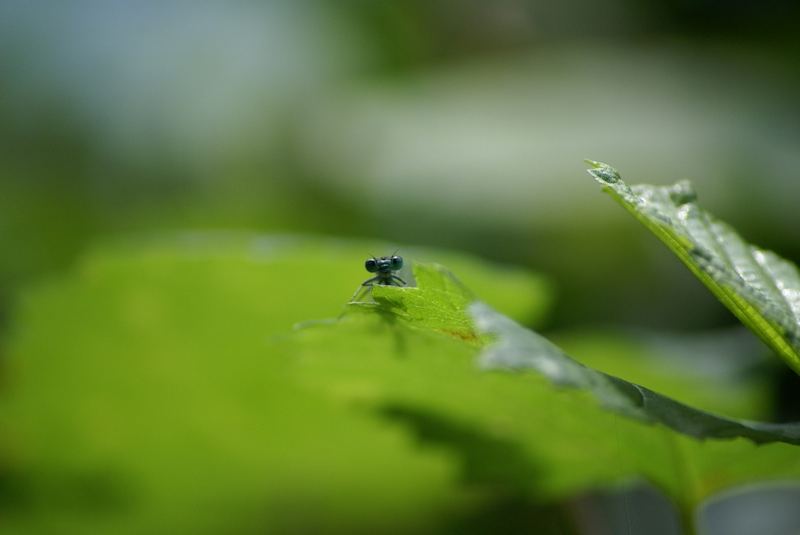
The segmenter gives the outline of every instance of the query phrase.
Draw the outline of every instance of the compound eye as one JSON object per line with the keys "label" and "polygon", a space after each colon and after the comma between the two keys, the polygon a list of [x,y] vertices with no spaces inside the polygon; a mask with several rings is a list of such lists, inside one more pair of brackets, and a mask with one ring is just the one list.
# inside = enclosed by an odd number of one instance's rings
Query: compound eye
{"label": "compound eye", "polygon": [[377,271],[378,267],[377,263],[375,259],[367,259],[365,263],[365,267],[368,272],[373,273]]}
{"label": "compound eye", "polygon": [[396,255],[391,257],[391,266],[392,270],[398,270],[402,268],[403,266],[403,261],[402,257]]}

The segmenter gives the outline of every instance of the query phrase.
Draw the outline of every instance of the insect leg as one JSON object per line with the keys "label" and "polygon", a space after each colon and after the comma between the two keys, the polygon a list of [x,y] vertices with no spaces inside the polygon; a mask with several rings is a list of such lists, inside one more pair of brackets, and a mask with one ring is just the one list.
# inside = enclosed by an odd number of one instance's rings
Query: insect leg
{"label": "insect leg", "polygon": [[391,278],[400,282],[404,286],[408,285],[407,284],[403,279],[396,275],[392,275]]}
{"label": "insect leg", "polygon": [[374,277],[362,283],[360,287],[358,287],[352,296],[349,301],[350,303],[357,302],[360,297],[364,294],[370,290],[374,282],[380,278],[378,277]]}

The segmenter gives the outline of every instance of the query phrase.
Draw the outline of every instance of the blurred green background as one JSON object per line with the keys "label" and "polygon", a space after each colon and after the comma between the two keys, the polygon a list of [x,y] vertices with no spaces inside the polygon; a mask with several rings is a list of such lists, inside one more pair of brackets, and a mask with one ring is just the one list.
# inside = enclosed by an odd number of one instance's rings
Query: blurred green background
{"label": "blurred green background", "polygon": [[[763,356],[765,352],[666,249],[607,198],[584,172],[584,157],[610,162],[631,182],[667,183],[684,177],[693,180],[702,203],[753,242],[800,262],[797,203],[800,196],[799,3],[777,0],[756,3],[673,0],[572,0],[556,3],[528,0],[469,1],[425,0],[185,3],[3,0],[0,7],[0,317],[6,333],[25,289],[59,277],[96,244],[186,230],[314,234],[448,248],[544,273],[557,294],[552,312],[538,326],[603,369],[649,377],[613,356],[656,344],[666,355],[709,355],[697,367],[710,375],[732,366],[724,356],[735,352],[761,387],[752,396],[762,418],[798,420],[798,378]],[[628,336],[623,343],[607,333],[610,327]]]}
{"label": "blurred green background", "polygon": [[557,4],[531,1],[234,2],[188,6],[150,2],[6,2],[0,7],[0,155],[3,164],[0,197],[1,283],[4,303],[20,282],[63,267],[98,236],[177,228],[243,228],[375,237],[407,243],[449,246],[548,272],[560,285],[558,322],[594,322],[598,319],[660,327],[693,328],[729,323],[730,318],[663,249],[602,196],[584,172],[583,158],[600,159],[618,167],[630,181],[664,183],[687,177],[694,181],[702,202],[751,240],[795,260],[800,258],[795,205],[800,195],[800,125],[797,6],[794,2],[735,3],[613,0],[601,3],[574,0]]}

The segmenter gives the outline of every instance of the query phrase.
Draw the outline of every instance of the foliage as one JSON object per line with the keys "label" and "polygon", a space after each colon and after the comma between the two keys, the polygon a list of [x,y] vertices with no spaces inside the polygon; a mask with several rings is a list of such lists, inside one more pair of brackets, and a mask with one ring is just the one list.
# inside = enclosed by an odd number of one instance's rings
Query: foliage
{"label": "foliage", "polygon": [[760,249],[744,241],[734,230],[699,207],[696,201],[696,194],[687,180],[665,187],[645,185],[627,186],[615,169],[603,163],[589,161],[593,168],[588,171],[609,193],[670,248],[713,293],[717,298],[795,370],[800,374],[800,272],[797,267],[774,253]]}
{"label": "foliage", "polygon": [[[563,516],[553,504],[578,492],[643,477],[660,487],[686,510],[719,489],[751,481],[800,475],[795,427],[758,424],[709,415],[632,384],[582,366],[504,314],[523,322],[541,316],[550,295],[542,278],[437,251],[402,252],[414,262],[415,287],[374,287],[371,301],[341,306],[366,274],[354,259],[386,245],[284,237],[186,236],[181,239],[103,247],[84,259],[71,275],[27,291],[17,313],[8,359],[8,387],[0,408],[4,445],[3,513],[8,532],[300,532],[470,532],[485,526],[543,530],[563,526]],[[441,266],[416,262],[429,255],[457,268],[463,283]],[[492,299],[493,309],[478,303],[469,288]],[[778,442],[757,447],[751,440]]]}

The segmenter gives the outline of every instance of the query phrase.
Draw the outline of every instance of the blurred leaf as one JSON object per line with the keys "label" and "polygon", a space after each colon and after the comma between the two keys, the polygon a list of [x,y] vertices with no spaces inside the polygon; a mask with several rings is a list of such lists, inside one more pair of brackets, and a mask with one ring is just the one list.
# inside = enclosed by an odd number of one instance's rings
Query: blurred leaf
{"label": "blurred leaf", "polygon": [[642,385],[692,406],[708,411],[746,419],[766,419],[771,417],[770,375],[763,368],[764,350],[757,339],[743,327],[738,329],[685,334],[671,334],[579,328],[548,335],[558,346],[585,365],[608,374]]}
{"label": "blurred leaf", "polygon": [[627,186],[615,169],[603,163],[588,161],[593,167],[588,171],[609,193],[670,248],[713,293],[733,313],[786,361],[796,372],[800,373],[800,273],[796,266],[771,252],[760,249],[746,242],[728,226],[701,209],[696,202],[696,196],[688,180],[666,187],[643,185]]}
{"label": "blurred leaf", "polygon": [[[159,240],[108,245],[88,255],[68,277],[43,283],[21,296],[5,356],[3,397],[0,401],[0,514],[8,532],[248,533],[433,531],[477,500],[457,484],[458,465],[444,452],[418,450],[406,431],[370,413],[343,407],[293,381],[298,361],[278,351],[285,335],[298,320],[338,315],[355,287],[369,275],[362,269],[366,251],[386,249],[386,244],[274,236],[199,234]],[[540,316],[549,299],[538,291],[546,287],[539,277],[508,269],[515,276],[503,279],[487,264],[443,252],[439,256],[452,257],[516,314]],[[408,335],[409,344],[450,357],[461,354],[466,361],[474,349],[448,340],[431,341],[420,333]],[[377,331],[366,338],[384,340],[386,332]],[[463,307],[452,308],[464,317]]]}
{"label": "blurred leaf", "polygon": [[683,434],[703,439],[715,438],[720,439],[739,437],[747,438],[757,443],[778,442],[800,445],[800,424],[777,424],[754,422],[722,417],[690,407],[641,386],[589,368],[573,360],[552,343],[532,331],[526,329],[481,303],[476,303],[470,306],[481,333],[497,336],[497,341],[486,348],[480,358],[481,364],[485,369],[535,370],[557,385],[580,389],[590,393],[605,407],[626,416],[648,422],[657,422]]}
{"label": "blurred leaf", "polygon": [[[12,532],[341,533],[475,531],[482,523],[540,533],[561,521],[552,500],[636,476],[648,478],[688,507],[716,490],[749,481],[800,476],[798,448],[783,443],[757,447],[745,439],[699,441],[650,422],[660,422],[696,434],[773,438],[791,428],[740,423],[692,410],[642,388],[580,366],[508,318],[472,302],[472,294],[442,267],[415,263],[416,288],[374,287],[375,304],[347,305],[339,320],[308,322],[291,333],[288,328],[298,320],[336,315],[364,277],[361,252],[376,244],[291,238],[215,237],[206,235],[103,248],[86,258],[71,275],[26,293],[14,321],[0,419],[3,436],[0,469],[3,523]],[[495,284],[513,309],[523,310],[538,299],[520,276],[513,283],[462,257],[466,273],[483,273],[484,285]],[[485,373],[475,365],[486,331],[492,338],[483,361],[521,366],[540,373]],[[633,418],[621,417],[596,403],[598,398]],[[580,388],[557,388],[555,382]]]}
{"label": "blurred leaf", "polygon": [[[409,427],[427,448],[443,449],[458,457],[464,484],[544,500],[568,496],[592,487],[609,485],[635,476],[649,479],[688,509],[715,491],[746,482],[800,476],[800,457],[794,444],[800,443],[799,426],[748,422],[717,416],[684,405],[647,389],[579,365],[547,341],[480,303],[470,305],[479,341],[492,340],[482,352],[464,351],[452,343],[471,346],[460,331],[445,337],[422,337],[428,323],[423,314],[409,317],[398,303],[417,297],[416,289],[381,288],[391,299],[376,296],[379,306],[353,305],[341,321],[302,329],[284,351],[298,360],[297,381],[316,394],[327,394],[333,402],[382,415]],[[449,287],[452,277],[437,266],[416,265],[417,279]],[[482,364],[495,373],[477,373],[474,359],[479,353]],[[473,437],[491,437],[493,446],[477,441]],[[498,373],[502,371],[534,371],[538,374]],[[753,442],[786,442],[757,447]],[[434,297],[430,304],[433,313],[440,305]],[[470,430],[469,441],[462,432],[465,428]],[[441,333],[435,320],[432,329]],[[730,466],[717,462],[724,458]]]}

